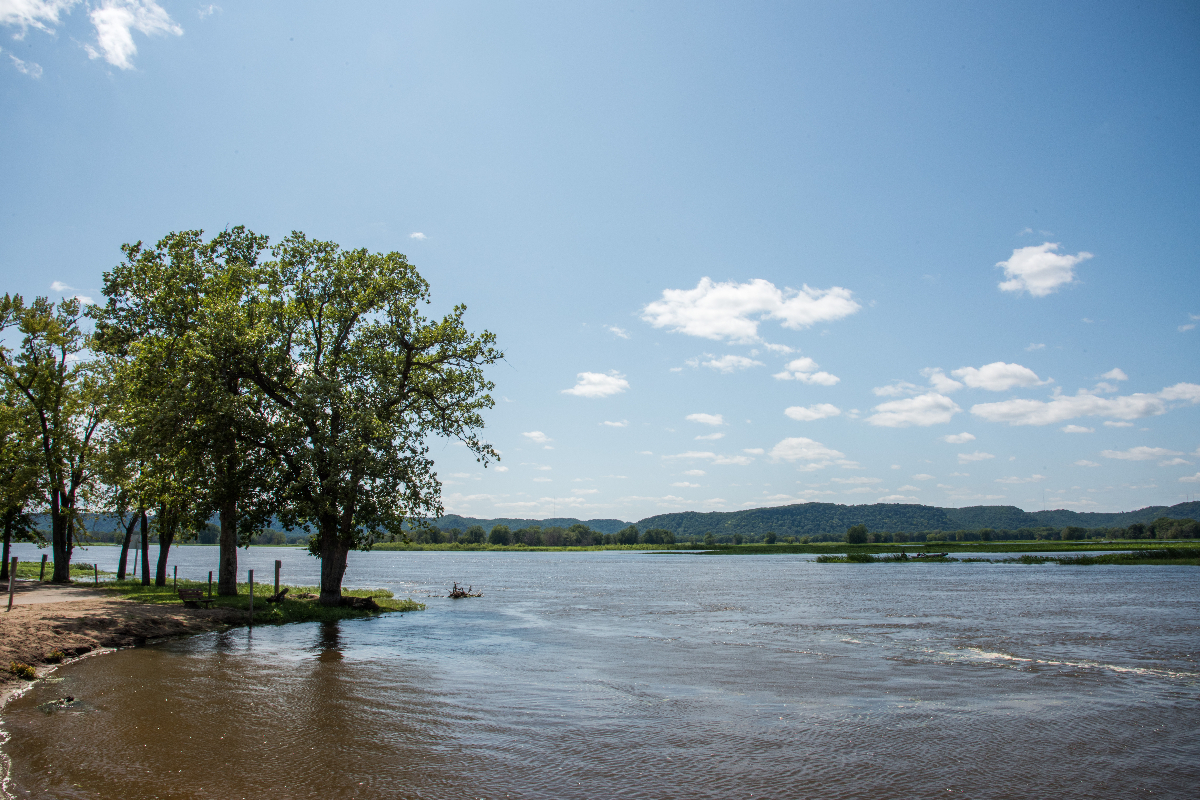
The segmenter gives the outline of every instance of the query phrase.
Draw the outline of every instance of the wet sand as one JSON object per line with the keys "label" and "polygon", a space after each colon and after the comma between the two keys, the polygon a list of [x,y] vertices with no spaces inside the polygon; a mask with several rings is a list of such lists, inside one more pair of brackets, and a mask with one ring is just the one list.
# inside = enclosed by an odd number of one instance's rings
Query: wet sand
{"label": "wet sand", "polygon": [[84,585],[61,585],[28,580],[17,580],[12,609],[7,612],[7,591],[0,601],[0,712],[11,697],[31,684],[9,673],[11,661],[34,666],[40,677],[59,665],[46,662],[48,654],[59,650],[68,661],[100,650],[135,646],[153,639],[190,634],[225,628],[243,622],[245,615],[229,609],[199,609],[139,603],[118,598],[111,593]]}

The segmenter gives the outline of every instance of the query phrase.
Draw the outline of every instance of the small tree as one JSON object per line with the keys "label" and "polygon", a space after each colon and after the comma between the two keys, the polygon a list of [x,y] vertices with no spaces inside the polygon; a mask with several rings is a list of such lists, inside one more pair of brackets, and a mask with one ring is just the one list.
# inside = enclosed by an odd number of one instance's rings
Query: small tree
{"label": "small tree", "polygon": [[509,527],[505,525],[499,524],[492,528],[488,536],[488,543],[494,545],[504,546],[509,544],[511,540],[511,533]]}
{"label": "small tree", "polygon": [[867,541],[868,530],[865,524],[860,524],[849,527],[846,534],[846,540],[848,544],[865,544]]}
{"label": "small tree", "polygon": [[772,545],[776,543],[776,535],[775,531],[768,531],[764,538],[764,542],[769,545]]}
{"label": "small tree", "polygon": [[630,525],[618,532],[616,543],[620,545],[636,545],[639,541],[639,531],[636,525]]}

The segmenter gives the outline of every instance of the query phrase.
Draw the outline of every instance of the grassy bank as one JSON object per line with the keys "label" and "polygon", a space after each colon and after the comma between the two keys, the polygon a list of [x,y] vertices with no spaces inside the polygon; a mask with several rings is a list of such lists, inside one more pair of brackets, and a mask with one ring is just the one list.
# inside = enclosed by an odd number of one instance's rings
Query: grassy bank
{"label": "grassy bank", "polygon": [[1180,540],[1165,540],[1047,541],[1011,540],[996,542],[958,542],[890,543],[851,545],[844,543],[782,544],[768,545],[764,544],[718,545],[708,550],[706,554],[717,555],[745,555],[790,553],[833,554],[866,553],[870,554],[943,552],[950,553],[970,553],[974,552],[1005,553],[1072,552],[1159,549],[1166,547],[1190,550],[1200,556],[1200,541]]}
{"label": "grassy bank", "polygon": [[961,563],[1016,564],[1029,565],[1052,564],[1068,566],[1117,565],[1181,565],[1200,566],[1200,548],[1195,547],[1146,549],[1119,553],[1108,553],[1096,556],[1083,555],[1069,556],[1049,556],[1025,554],[1015,558],[1000,559],[964,558],[953,558],[939,553],[932,557],[909,557],[908,553],[874,554],[863,552],[840,555],[822,555],[817,558],[818,563],[906,563],[910,564],[929,563]]}
{"label": "grassy bank", "polygon": [[[424,610],[424,604],[408,599],[397,599],[387,589],[343,590],[344,597],[372,598],[379,607],[379,611],[346,607],[323,607],[315,597],[319,592],[319,587],[287,586],[288,594],[278,603],[265,602],[274,593],[273,584],[255,583],[254,588],[254,623],[259,624],[283,624],[295,622],[330,621],[371,616],[383,612],[399,612]],[[100,587],[125,599],[141,603],[168,605],[183,605],[170,581],[165,587],[146,586],[137,581],[103,582]],[[239,583],[237,596],[221,596],[214,593],[211,607],[249,612],[249,584]],[[207,597],[208,582],[180,580],[177,589],[200,589]]]}

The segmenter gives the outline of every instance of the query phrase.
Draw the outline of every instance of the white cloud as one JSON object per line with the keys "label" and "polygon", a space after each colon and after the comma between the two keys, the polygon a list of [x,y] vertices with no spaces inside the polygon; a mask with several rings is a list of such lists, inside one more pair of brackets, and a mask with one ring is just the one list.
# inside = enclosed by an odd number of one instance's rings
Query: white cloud
{"label": "white cloud", "polygon": [[522,435],[536,443],[541,444],[545,444],[554,441],[541,431],[531,431],[529,432],[523,432]]}
{"label": "white cloud", "polygon": [[786,380],[798,380],[805,383],[828,386],[832,386],[841,381],[838,377],[824,371],[817,371],[818,365],[814,360],[808,357],[803,357],[789,362],[783,371],[774,375],[775,379]]}
{"label": "white cloud", "polygon": [[50,288],[52,292],[60,293],[73,290],[72,286],[68,285],[61,281],[55,281],[51,282]]}
{"label": "white cloud", "polygon": [[665,455],[661,457],[665,460],[684,459],[704,459],[709,460],[715,465],[747,465],[752,463],[753,459],[745,456],[721,456],[709,451],[688,451],[683,453],[671,455]]}
{"label": "white cloud", "polygon": [[926,368],[921,371],[922,375],[928,378],[931,385],[936,391],[944,393],[951,392],[962,388],[963,384],[950,378],[945,375],[943,370],[939,368]]}
{"label": "white cloud", "polygon": [[738,370],[750,368],[756,366],[766,366],[763,362],[747,357],[735,355],[725,355],[720,357],[709,356],[709,360],[702,362],[702,365],[719,371],[725,373],[730,373]]}
{"label": "white cloud", "polygon": [[1091,253],[1081,252],[1073,256],[1057,253],[1060,244],[1047,242],[1040,245],[1014,249],[1009,260],[1000,262],[995,265],[1004,269],[1007,280],[997,285],[1004,291],[1017,292],[1028,291],[1033,297],[1044,297],[1074,280],[1073,266],[1093,257]]}
{"label": "white cloud", "polygon": [[792,347],[782,344],[775,344],[763,342],[763,346],[769,350],[780,354],[785,355],[796,352]]}
{"label": "white cloud", "polygon": [[696,440],[718,440],[725,437],[725,433],[721,432],[715,432],[710,434],[698,435],[693,438]]}
{"label": "white cloud", "polygon": [[897,488],[897,491],[901,492],[908,491],[920,491],[920,487],[912,485],[905,485]]}
{"label": "white cloud", "polygon": [[497,466],[494,468],[496,472],[500,472],[501,473],[506,472],[510,469],[506,466]]}
{"label": "white cloud", "polygon": [[628,427],[629,423],[628,420],[622,420],[620,421],[603,421],[601,424],[605,426],[617,428],[623,428]]}
{"label": "white cloud", "polygon": [[81,0],[1,0],[0,5],[0,24],[17,26],[22,29],[13,37],[19,40],[23,38],[29,27],[53,33],[51,26],[59,25],[59,13],[69,12],[72,7],[78,4]]}
{"label": "white cloud", "polygon": [[1040,385],[1049,381],[1041,381],[1033,371],[1019,364],[997,361],[979,368],[965,367],[955,370],[951,373],[962,380],[967,386],[992,391],[1005,391],[1016,386],[1024,387]]}
{"label": "white cloud", "polygon": [[624,339],[630,339],[630,334],[624,329],[616,326],[606,325],[605,328],[618,337]]}
{"label": "white cloud", "polygon": [[1047,346],[1043,343],[1032,343],[1025,348],[1026,351],[1031,352],[1043,349]]}
{"label": "white cloud", "polygon": [[1101,451],[1102,456],[1112,459],[1141,461],[1181,455],[1180,451],[1175,451],[1159,447],[1138,446],[1123,451],[1107,450]]}
{"label": "white cloud", "polygon": [[409,238],[417,240],[426,240],[427,236],[422,232],[414,232],[409,235]]}
{"label": "white cloud", "polygon": [[1133,427],[1134,424],[1131,422],[1117,421],[1105,421],[1103,426],[1117,428]]}
{"label": "white cloud", "polygon": [[1103,379],[1108,380],[1123,381],[1128,380],[1128,376],[1119,368],[1115,368],[1099,376]]}
{"label": "white cloud", "polygon": [[1025,478],[1014,476],[996,479],[996,482],[1004,484],[1015,484],[1034,483],[1045,479],[1045,476],[1035,474],[1027,478]]}
{"label": "white cloud", "polygon": [[595,494],[600,491],[596,489],[573,489],[572,493],[576,495],[586,495]]}
{"label": "white cloud", "polygon": [[669,485],[674,487],[685,488],[699,488],[699,484],[692,483],[684,481],[685,482],[675,482]]}
{"label": "white cloud", "polygon": [[96,29],[99,50],[89,45],[84,46],[90,58],[103,58],[109,63],[121,69],[133,69],[132,58],[138,52],[132,36],[133,29],[146,35],[170,34],[180,36],[184,30],[170,18],[166,11],[153,0],[102,0],[99,4],[91,9],[89,16]]}
{"label": "white cloud", "polygon": [[971,409],[971,413],[994,422],[1006,422],[1010,425],[1042,425],[1059,423],[1083,416],[1111,417],[1124,420],[1138,419],[1162,414],[1169,410],[1171,402],[1200,403],[1200,384],[1180,383],[1154,394],[1137,393],[1130,396],[1100,397],[1082,390],[1074,396],[1057,395],[1048,401],[1017,399],[975,405]]}
{"label": "white cloud", "polygon": [[43,73],[42,67],[38,64],[34,62],[27,62],[10,53],[9,55],[15,66],[18,71],[31,77],[36,79],[41,77]]}
{"label": "white cloud", "polygon": [[1192,476],[1187,476],[1179,478],[1179,482],[1188,483],[1200,483],[1200,472],[1199,472]]}
{"label": "white cloud", "polygon": [[689,421],[712,426],[720,426],[726,424],[721,414],[694,413],[686,416],[685,419]]}
{"label": "white cloud", "polygon": [[1191,465],[1193,462],[1177,457],[1168,460],[1160,461],[1159,466],[1165,467],[1183,465]]}
{"label": "white cloud", "polygon": [[1101,466],[1099,463],[1084,459],[1074,462],[1074,465],[1078,466],[1087,467],[1097,467]]}
{"label": "white cloud", "polygon": [[743,452],[752,455],[763,455],[766,451],[762,448],[743,448]]}
{"label": "white cloud", "polygon": [[927,426],[949,422],[954,414],[962,410],[949,398],[934,391],[916,397],[883,403],[874,407],[874,414],[865,419],[868,423],[876,426],[889,427]]}
{"label": "white cloud", "polygon": [[876,502],[883,503],[916,503],[919,498],[895,494],[879,497]]}
{"label": "white cloud", "polygon": [[841,413],[837,407],[831,404],[825,403],[821,403],[806,407],[798,406],[792,406],[784,410],[785,415],[794,420],[801,421],[810,421],[837,416]]}
{"label": "white cloud", "polygon": [[[1181,333],[1189,331],[1196,327],[1196,323],[1189,323],[1185,324],[1178,325],[1177,331]],[[40,67],[38,67],[38,75],[40,75]],[[21,71],[26,71],[22,69]],[[34,76],[37,77],[37,75]]]}
{"label": "white cloud", "polygon": [[536,477],[532,479],[535,482],[552,482],[553,479],[545,477]]}
{"label": "white cloud", "polygon": [[831,482],[840,484],[863,485],[868,485],[880,483],[883,479],[858,476],[848,478],[832,478]]}
{"label": "white cloud", "polygon": [[614,371],[609,374],[586,372],[577,373],[578,383],[573,387],[562,391],[562,393],[591,398],[601,398],[621,393],[629,388],[629,383],[622,375]]}
{"label": "white cloud", "polygon": [[941,437],[944,442],[952,444],[961,444],[976,440],[975,436],[967,432],[962,432],[964,433],[948,435]]}
{"label": "white cloud", "polygon": [[930,480],[934,478],[934,476],[927,474],[922,473],[910,476],[915,480],[925,481]]}
{"label": "white cloud", "polygon": [[683,474],[691,476],[702,476],[706,475],[706,471],[699,469],[693,469],[689,470],[686,470]]}
{"label": "white cloud", "polygon": [[773,460],[798,461],[825,461],[844,458],[844,454],[811,439],[803,437],[790,437],[784,439],[772,448],[770,455]]}
{"label": "white cloud", "polygon": [[1061,430],[1066,433],[1092,433],[1096,429],[1070,424],[1063,427]]}
{"label": "white cloud", "polygon": [[993,454],[980,451],[968,454],[964,453],[960,453],[957,457],[960,464],[975,462],[992,459],[995,458]]}
{"label": "white cloud", "polygon": [[695,289],[685,290],[664,289],[662,299],[650,303],[643,309],[642,318],[657,328],[667,327],[676,332],[716,340],[726,339],[739,342],[752,342],[758,339],[758,323],[765,318],[779,319],[786,328],[803,329],[818,323],[839,320],[856,312],[862,307],[852,299],[852,291],[839,287],[821,290],[803,286],[801,290],[780,290],[767,280],[757,279],[741,284],[735,282],[717,283],[704,276]]}

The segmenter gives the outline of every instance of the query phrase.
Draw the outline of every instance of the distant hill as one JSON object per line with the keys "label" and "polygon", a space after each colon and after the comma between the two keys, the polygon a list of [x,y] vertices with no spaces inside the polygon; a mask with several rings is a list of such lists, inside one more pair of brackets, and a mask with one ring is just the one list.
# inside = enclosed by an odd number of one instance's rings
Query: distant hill
{"label": "distant hill", "polygon": [[464,531],[472,525],[481,525],[487,532],[497,525],[505,525],[514,530],[538,525],[543,528],[556,527],[568,528],[572,525],[583,523],[593,530],[608,534],[618,532],[632,523],[614,519],[602,519],[582,520],[575,518],[552,518],[539,520],[531,519],[509,518],[484,519],[464,517],[454,514],[448,514],[435,521],[436,526],[443,530],[457,528]]}

